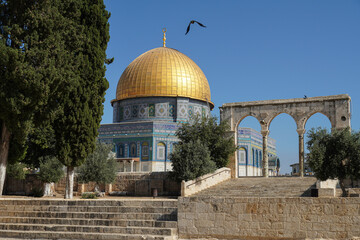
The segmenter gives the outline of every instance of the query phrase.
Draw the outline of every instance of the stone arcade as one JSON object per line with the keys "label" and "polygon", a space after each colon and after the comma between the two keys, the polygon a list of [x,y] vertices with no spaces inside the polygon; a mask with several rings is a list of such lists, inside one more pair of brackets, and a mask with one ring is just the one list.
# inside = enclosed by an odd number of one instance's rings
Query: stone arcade
{"label": "stone arcade", "polygon": [[[231,128],[230,134],[233,136],[235,141],[237,140],[237,130],[240,123],[246,116],[253,116],[258,120],[261,126],[261,132],[263,140],[262,143],[263,152],[262,156],[263,168],[263,176],[268,178],[268,143],[269,127],[273,119],[281,113],[287,113],[295,120],[297,128],[296,130],[299,136],[299,160],[300,176],[304,177],[304,143],[305,125],[308,119],[315,113],[321,113],[328,117],[331,123],[332,129],[338,129],[350,127],[350,103],[351,99],[349,95],[345,94],[331,96],[289,99],[246,102],[230,103],[223,104],[220,108],[220,113],[221,121],[229,121]],[[231,164],[233,172],[231,176],[235,177],[238,170],[238,164],[239,160],[236,153]]]}

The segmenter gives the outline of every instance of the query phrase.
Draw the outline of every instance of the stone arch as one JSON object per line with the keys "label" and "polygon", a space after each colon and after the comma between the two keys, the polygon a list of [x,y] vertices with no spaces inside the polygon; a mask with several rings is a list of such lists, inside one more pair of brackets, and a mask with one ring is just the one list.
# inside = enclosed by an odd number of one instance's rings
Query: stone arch
{"label": "stone arch", "polygon": [[[350,96],[346,94],[338,95],[317,97],[271,100],[247,102],[240,102],[223,104],[220,108],[220,121],[229,121],[231,128],[229,132],[235,139],[235,143],[237,138],[237,129],[241,121],[248,116],[253,116],[258,120],[261,126],[261,133],[263,137],[263,158],[262,162],[263,170],[263,176],[268,178],[268,167],[267,140],[269,133],[269,126],[272,120],[278,115],[282,113],[288,113],[295,121],[297,128],[296,130],[299,136],[299,154],[300,176],[303,176],[304,148],[304,141],[305,125],[308,119],[314,114],[320,112],[329,118],[333,129],[338,129],[350,127],[350,104],[351,100]],[[233,161],[237,163],[237,157],[235,153]],[[235,177],[234,168],[231,175]],[[231,165],[236,166],[236,164],[232,164]]]}
{"label": "stone arch", "polygon": [[275,118],[282,114],[285,114],[291,117],[291,119],[293,119],[296,126],[297,124],[297,122],[293,115],[290,112],[286,111],[281,111],[276,113],[272,116],[271,117],[270,121],[269,119],[268,128],[269,131],[271,124]]}
{"label": "stone arch", "polygon": [[302,126],[305,130],[306,124],[311,117],[317,113],[319,113],[325,116],[329,121],[331,125],[331,128],[335,128],[335,124],[334,121],[332,121],[331,117],[330,117],[326,114],[320,111],[315,111],[317,112],[313,112],[309,114],[308,114],[303,126]]}
{"label": "stone arch", "polygon": [[235,125],[235,129],[238,129],[241,123],[244,119],[248,117],[252,117],[256,119],[258,122],[260,127],[261,125],[260,121],[262,121],[257,118],[257,117],[250,114],[245,114],[247,115],[243,115],[240,119]]}

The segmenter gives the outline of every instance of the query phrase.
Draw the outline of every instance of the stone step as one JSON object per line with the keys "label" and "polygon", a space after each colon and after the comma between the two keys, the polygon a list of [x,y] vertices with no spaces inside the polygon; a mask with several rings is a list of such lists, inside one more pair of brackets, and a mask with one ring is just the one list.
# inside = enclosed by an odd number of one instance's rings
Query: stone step
{"label": "stone step", "polygon": [[306,177],[302,178],[296,177],[272,177],[268,178],[256,177],[249,178],[245,178],[231,179],[215,186],[207,189],[194,195],[197,196],[218,196],[241,197],[301,197],[311,196],[311,189],[315,187],[316,179],[313,177]]}
{"label": "stone step", "polygon": [[5,198],[7,199],[0,199],[0,207],[4,205],[10,206],[11,205],[20,205],[43,206],[103,206],[115,206],[119,207],[119,206],[142,207],[177,207],[177,199],[145,199],[141,200],[137,199],[115,200],[105,200],[97,199],[96,201],[92,200],[65,200],[51,199],[47,200],[43,199],[36,200],[32,199],[11,199]]}
{"label": "stone step", "polygon": [[12,238],[19,239],[38,240],[45,239],[78,240],[85,240],[83,239],[91,240],[95,240],[93,239],[100,240],[177,240],[176,236],[170,236],[148,235],[144,235],[134,234],[130,235],[126,234],[102,233],[85,233],[63,232],[54,232],[32,231],[26,231],[0,230],[0,239]]}
{"label": "stone step", "polygon": [[100,212],[102,213],[96,212],[51,212],[29,211],[0,211],[0,216],[15,217],[20,217],[35,218],[33,217],[42,218],[70,218],[93,219],[100,219],[104,220],[108,219],[111,220],[115,219],[142,220],[146,220],[169,221],[177,221],[177,211],[172,212],[167,214],[161,213],[114,213]]}
{"label": "stone step", "polygon": [[0,216],[0,223],[16,223],[39,224],[45,224],[70,225],[74,226],[75,225],[98,226],[108,226],[131,227],[146,227],[167,228],[177,228],[177,221],[165,221],[143,220],[122,220],[94,219],[72,218],[39,218],[35,217],[31,218],[17,217],[8,217]]}
{"label": "stone step", "polygon": [[48,211],[53,212],[96,212],[119,213],[164,213],[168,214],[173,212],[178,209],[174,207],[144,207],[140,206],[136,207],[132,206],[52,206],[42,205],[38,206],[20,205],[7,205],[1,207],[0,210],[5,211],[39,211],[44,212]]}
{"label": "stone step", "polygon": [[80,233],[78,232],[91,233],[106,233],[140,235],[171,235],[176,234],[177,229],[173,228],[158,228],[136,227],[123,227],[101,226],[83,226],[63,225],[41,224],[20,224],[4,223],[0,223],[0,230],[7,230],[24,231],[29,232],[27,231],[50,232],[73,232]]}

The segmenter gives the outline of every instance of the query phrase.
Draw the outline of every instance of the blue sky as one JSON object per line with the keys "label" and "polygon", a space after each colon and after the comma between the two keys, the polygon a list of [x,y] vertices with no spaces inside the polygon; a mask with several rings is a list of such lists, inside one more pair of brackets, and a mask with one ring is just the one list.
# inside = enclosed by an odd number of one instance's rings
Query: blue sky
{"label": "blue sky", "polygon": [[[360,0],[273,0],[193,1],[155,1],[136,0],[130,1],[105,0],[106,9],[111,12],[110,25],[110,40],[107,51],[108,57],[114,57],[115,61],[107,67],[106,77],[111,85],[107,91],[102,123],[112,123],[112,108],[110,102],[115,96],[117,83],[124,69],[139,55],[153,48],[162,46],[162,28],[167,27],[167,47],[175,48],[188,56],[198,64],[205,74],[210,84],[212,99],[215,105],[212,115],[219,116],[218,107],[225,103],[260,100],[296,98],[342,94],[347,93],[352,97],[352,129],[359,130],[360,110]],[[298,161],[298,137],[295,123],[290,116],[281,113],[270,126],[270,137],[277,139],[277,149],[281,162],[281,173],[290,172],[290,164]],[[315,114],[306,125],[307,130],[313,127],[330,127],[329,119],[320,114]],[[207,28],[193,26],[189,34],[185,36],[187,24],[193,19],[203,23]],[[256,120],[249,117],[240,126],[261,129]]]}

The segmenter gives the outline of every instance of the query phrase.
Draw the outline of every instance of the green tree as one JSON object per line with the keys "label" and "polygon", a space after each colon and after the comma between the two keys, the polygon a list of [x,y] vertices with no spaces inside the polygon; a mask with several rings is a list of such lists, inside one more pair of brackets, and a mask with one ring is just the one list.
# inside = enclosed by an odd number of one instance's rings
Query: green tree
{"label": "green tree", "polygon": [[171,154],[170,157],[172,164],[173,169],[170,176],[175,180],[179,182],[183,180],[187,181],[192,180],[205,174],[212,172],[216,170],[216,166],[215,162],[211,160],[209,148],[198,139],[195,140],[189,140],[189,142],[180,142],[176,145],[174,150]]}
{"label": "green tree", "polygon": [[62,163],[58,161],[56,157],[52,156],[44,156],[46,157],[41,157],[39,163],[39,167],[40,171],[37,176],[44,184],[43,193],[40,195],[45,196],[53,196],[54,192],[53,190],[54,188],[54,183],[57,183],[64,175],[63,167]]}
{"label": "green tree", "polygon": [[73,34],[65,34],[70,37],[65,42],[65,49],[72,53],[71,60],[73,78],[67,80],[55,104],[59,104],[62,108],[62,112],[55,120],[53,125],[55,138],[55,146],[58,159],[67,167],[66,190],[65,198],[72,198],[73,194],[73,189],[74,167],[80,166],[94,149],[95,145],[95,140],[98,134],[97,130],[100,126],[101,117],[103,113],[103,106],[105,91],[108,87],[108,83],[105,77],[106,50],[109,39],[109,28],[108,19],[111,15],[106,11],[102,0],[93,1],[87,0],[72,0],[64,9],[64,13],[72,21],[68,27]]}
{"label": "green tree", "polygon": [[360,179],[360,132],[355,132],[351,133],[349,129],[335,130],[330,133],[325,129],[317,128],[319,129],[311,129],[308,134],[308,138],[307,147],[309,151],[307,158],[309,165],[314,172],[316,177],[321,180],[333,179],[337,178],[338,180],[344,196],[346,196],[346,191],[344,181],[346,178],[355,179]]}
{"label": "green tree", "polygon": [[106,58],[105,53],[109,36],[109,26],[108,22],[109,14],[106,10],[102,0],[95,1],[85,0],[69,0],[65,1],[57,0],[1,0],[0,5],[0,73],[0,115],[1,134],[0,145],[0,192],[2,192],[8,158],[16,160],[23,158],[26,148],[25,143],[26,137],[33,126],[37,127],[44,123],[53,125],[56,151],[57,158],[68,167],[68,172],[66,198],[72,198],[72,186],[74,167],[82,164],[86,157],[93,149],[102,113],[105,90],[109,87],[107,81],[104,77],[105,73],[104,62],[108,63],[112,61]]}
{"label": "green tree", "polygon": [[93,153],[88,156],[84,164],[78,168],[78,181],[82,183],[95,182],[98,184],[103,183],[111,183],[115,180],[116,176],[117,168],[117,163],[113,155],[112,151],[113,147],[111,144],[107,144],[99,142],[97,142],[96,147]]}
{"label": "green tree", "polygon": [[[0,126],[1,130],[0,147],[0,196],[2,192],[5,176],[7,162],[13,163],[22,159],[26,151],[25,141],[27,136],[33,125],[42,121],[46,118],[40,116],[42,111],[47,104],[51,92],[50,87],[52,82],[60,73],[55,66],[58,62],[56,59],[61,56],[62,52],[58,52],[56,37],[52,33],[52,28],[58,27],[48,23],[53,21],[54,16],[50,2],[45,0],[34,1],[20,0],[1,0],[0,5],[0,114]],[[51,111],[56,113],[56,108]],[[34,112],[38,112],[37,116]]]}
{"label": "green tree", "polygon": [[215,162],[217,168],[226,167],[229,160],[229,156],[235,152],[236,148],[234,143],[233,138],[227,136],[226,132],[228,131],[229,127],[227,123],[223,121],[218,124],[216,117],[198,118],[197,116],[194,120],[189,123],[185,123],[180,127],[176,133],[176,135],[181,142],[187,143],[191,141],[195,142],[196,140],[200,140],[202,144],[208,148],[210,152],[210,156],[211,160]]}

